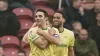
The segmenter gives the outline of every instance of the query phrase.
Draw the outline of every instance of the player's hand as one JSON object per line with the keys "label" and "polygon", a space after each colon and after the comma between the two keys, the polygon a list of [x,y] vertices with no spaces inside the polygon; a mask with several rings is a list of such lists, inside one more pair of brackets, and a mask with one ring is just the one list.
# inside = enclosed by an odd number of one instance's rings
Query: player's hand
{"label": "player's hand", "polygon": [[31,28],[36,27],[37,26],[35,22],[34,22]]}
{"label": "player's hand", "polygon": [[42,35],[44,32],[42,29],[38,28],[37,33],[37,34]]}
{"label": "player's hand", "polygon": [[51,36],[55,34],[57,32],[55,30],[51,28],[51,29],[48,30],[48,31]]}

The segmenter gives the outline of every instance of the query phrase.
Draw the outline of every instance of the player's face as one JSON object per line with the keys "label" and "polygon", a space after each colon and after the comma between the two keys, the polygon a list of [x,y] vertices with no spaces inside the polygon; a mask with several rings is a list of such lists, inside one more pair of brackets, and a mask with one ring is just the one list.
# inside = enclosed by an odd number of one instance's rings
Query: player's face
{"label": "player's face", "polygon": [[46,21],[46,17],[45,17],[43,12],[37,12],[35,16],[35,20],[37,24],[37,25],[41,25],[42,24]]}
{"label": "player's face", "polygon": [[53,23],[54,27],[58,27],[57,28],[61,26],[63,23],[63,19],[64,21],[62,14],[59,13],[55,13],[53,19],[53,21],[54,25]]}

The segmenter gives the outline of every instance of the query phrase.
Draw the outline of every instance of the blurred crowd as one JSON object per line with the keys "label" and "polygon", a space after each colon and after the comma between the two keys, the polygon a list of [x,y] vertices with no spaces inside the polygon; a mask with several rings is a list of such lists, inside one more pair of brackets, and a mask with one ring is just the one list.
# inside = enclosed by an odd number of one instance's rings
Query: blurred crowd
{"label": "blurred crowd", "polygon": [[[39,7],[47,7],[51,9],[55,12],[55,11],[60,10],[65,14],[66,21],[64,25],[64,27],[68,29],[73,31],[75,35],[75,44],[74,48],[75,52],[75,56],[100,56],[100,42],[99,44],[100,40],[100,0],[62,0],[62,7],[60,9],[58,8],[59,2],[59,0],[45,0],[41,1],[43,0],[38,1],[38,0],[34,2],[34,0],[7,0],[9,1],[5,0],[0,0],[0,37],[2,38],[4,36],[10,35],[18,37],[21,43],[21,40],[23,36],[24,35],[20,36],[18,35],[22,27],[21,22],[21,21],[16,13],[13,12],[14,9],[19,8],[26,8],[30,9],[32,13],[31,17],[32,21],[31,19],[32,22],[31,27],[34,22],[34,14],[35,10]],[[3,46],[2,40],[1,39],[0,48],[0,56],[3,56],[4,55]],[[20,50],[19,49],[18,56],[26,56],[26,53],[24,51]],[[51,15],[49,15],[48,25],[49,24],[51,27],[50,23],[52,23],[52,18],[53,14]],[[48,9],[47,11],[50,13],[50,12]],[[27,12],[26,12],[26,14],[29,14]],[[25,17],[23,16],[24,17],[19,17],[21,18]],[[30,28],[29,26],[28,30]],[[28,15],[26,15],[24,15],[26,16]],[[23,13],[23,10],[22,11]],[[29,16],[28,17],[29,19]]]}

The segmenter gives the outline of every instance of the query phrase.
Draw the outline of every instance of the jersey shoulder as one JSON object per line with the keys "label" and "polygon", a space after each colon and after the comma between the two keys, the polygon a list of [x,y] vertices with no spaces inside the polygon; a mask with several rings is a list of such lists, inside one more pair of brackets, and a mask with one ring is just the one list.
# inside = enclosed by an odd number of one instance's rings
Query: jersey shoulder
{"label": "jersey shoulder", "polygon": [[68,29],[64,28],[64,32],[68,34],[74,34],[73,31],[72,31]]}

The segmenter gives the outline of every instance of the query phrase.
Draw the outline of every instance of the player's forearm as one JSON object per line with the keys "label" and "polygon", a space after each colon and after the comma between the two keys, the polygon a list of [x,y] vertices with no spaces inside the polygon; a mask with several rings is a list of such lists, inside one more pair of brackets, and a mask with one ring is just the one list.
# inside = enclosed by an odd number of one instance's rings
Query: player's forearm
{"label": "player's forearm", "polygon": [[46,40],[41,39],[43,38],[39,38],[34,41],[32,42],[36,44],[35,45],[39,47],[40,48],[45,49],[47,47],[48,43],[48,41]]}
{"label": "player's forearm", "polygon": [[68,52],[68,56],[74,56],[74,52]]}
{"label": "player's forearm", "polygon": [[26,33],[23,38],[22,41],[26,43],[28,43],[28,38],[27,33]]}
{"label": "player's forearm", "polygon": [[68,56],[74,56],[74,51],[73,47],[68,47]]}
{"label": "player's forearm", "polygon": [[42,35],[50,42],[56,44],[56,45],[60,45],[60,43],[59,39],[56,38],[44,32]]}

